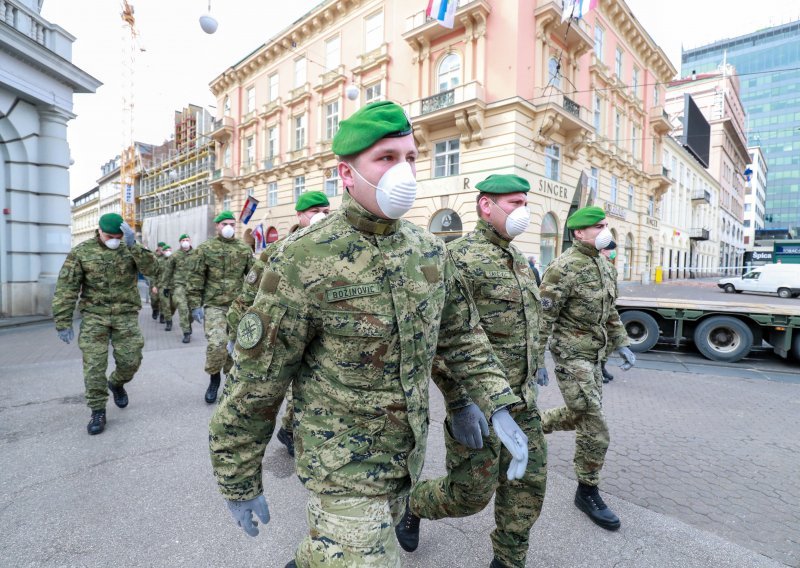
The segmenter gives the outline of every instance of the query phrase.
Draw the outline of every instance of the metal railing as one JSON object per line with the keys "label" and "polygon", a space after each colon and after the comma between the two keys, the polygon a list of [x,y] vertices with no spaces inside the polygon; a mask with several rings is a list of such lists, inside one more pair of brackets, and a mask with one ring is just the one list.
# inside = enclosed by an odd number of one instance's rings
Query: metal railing
{"label": "metal railing", "polygon": [[568,112],[577,118],[580,118],[580,105],[572,100],[566,96],[563,96],[563,108]]}
{"label": "metal railing", "polygon": [[451,89],[426,98],[421,100],[421,114],[427,114],[453,105],[455,100],[453,88]]}
{"label": "metal railing", "polygon": [[700,228],[690,228],[688,232],[690,240],[708,240],[710,234],[708,229]]}
{"label": "metal railing", "polygon": [[711,197],[710,192],[705,190],[695,190],[692,195],[692,201],[704,201],[710,204]]}

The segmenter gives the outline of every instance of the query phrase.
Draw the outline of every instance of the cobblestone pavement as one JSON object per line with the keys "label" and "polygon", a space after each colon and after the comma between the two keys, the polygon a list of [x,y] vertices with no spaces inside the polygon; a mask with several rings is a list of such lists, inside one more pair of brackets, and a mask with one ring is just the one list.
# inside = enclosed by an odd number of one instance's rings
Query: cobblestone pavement
{"label": "cobblestone pavement", "polygon": [[[639,538],[641,515],[635,516],[634,505],[678,520],[790,566],[800,566],[800,438],[797,434],[797,418],[800,407],[800,382],[781,382],[637,369],[625,373],[610,365],[617,378],[605,388],[605,406],[612,438],[601,485],[611,505],[621,513],[624,539]],[[188,431],[187,419],[204,421],[209,408],[201,402],[206,378],[202,372],[203,332],[195,323],[192,344],[182,345],[180,330],[167,332],[151,319],[148,305],[139,319],[146,338],[145,363],[133,385],[134,409],[121,412],[112,406],[108,433],[99,441],[80,432],[89,412],[55,413],[56,424],[33,424],[34,432],[25,432],[19,417],[26,408],[35,413],[55,399],[79,409],[80,353],[76,346],[58,342],[52,323],[0,330],[0,375],[7,386],[20,373],[26,381],[53,380],[55,392],[38,395],[43,401],[25,402],[34,392],[18,395],[0,406],[0,447],[20,461],[20,467],[0,466],[3,499],[23,479],[47,492],[47,469],[69,469],[69,455],[77,447],[83,459],[96,461],[92,447],[114,454],[124,449],[114,437],[122,435],[143,457],[141,464],[122,457],[100,461],[93,471],[102,476],[100,467],[125,467],[114,474],[154,484],[163,469],[178,481],[186,476],[185,461],[202,472],[198,482],[209,484],[206,455],[198,458],[180,440]],[[556,433],[549,436],[551,484],[542,518],[534,530],[539,541],[532,539],[532,551],[541,546],[535,566],[592,566],[592,557],[568,556],[579,552],[563,544],[558,530],[582,531],[606,545],[621,546],[615,537],[582,520],[571,504],[573,434]],[[723,550],[723,544],[711,542],[702,552],[681,549],[684,534],[664,525],[660,543],[631,547],[641,558],[626,558],[623,566],[752,566],[755,562],[724,562],[707,551]],[[465,526],[453,520],[423,525],[424,534],[483,535],[479,544],[486,547],[484,528],[491,525],[491,513],[486,510]],[[443,459],[436,454],[440,436],[440,417],[433,420],[426,476],[442,471]],[[159,507],[146,499],[132,510],[131,531],[142,533],[148,525],[144,512]],[[91,501],[94,489],[89,480],[75,490],[76,477],[68,473],[65,499],[72,499],[70,507],[87,507],[69,497],[69,491],[80,491],[85,504]],[[192,486],[187,498],[205,508],[198,516],[217,515],[217,506],[207,504],[207,489]],[[215,555],[192,535],[199,552],[181,548],[168,558],[207,560]],[[667,541],[675,547],[675,561],[649,564],[644,560]],[[146,410],[149,404],[166,416],[174,431],[166,430],[155,416],[145,423],[135,415]],[[547,408],[562,403],[556,384],[543,388],[540,406]],[[160,463],[146,444],[149,439],[166,445],[167,461]],[[108,518],[102,508],[84,512],[98,531]],[[425,554],[445,553],[452,544],[438,537]],[[162,546],[171,551],[188,530],[165,527],[168,534],[176,533],[175,545],[167,538]],[[280,533],[282,554],[288,554],[296,536]],[[291,464],[278,465],[281,483],[293,480]],[[21,524],[2,524],[17,527],[8,546],[19,552]],[[36,445],[23,449],[28,444],[51,444],[50,455],[37,457]],[[296,503],[275,507],[280,512],[286,506],[297,508],[297,530],[302,530],[303,515]],[[125,542],[126,529],[121,531],[117,545],[131,555],[132,544]],[[27,462],[43,462],[41,474],[22,468]],[[205,434],[202,427],[192,435],[203,452]],[[177,403],[188,405],[185,416],[171,418]],[[213,542],[221,547],[230,533],[225,528]],[[408,566],[429,566],[419,553]],[[62,558],[58,543],[51,543],[53,558]],[[189,527],[202,523],[186,510]],[[0,506],[0,517],[15,509],[16,505]],[[280,455],[280,444],[272,444],[267,454]],[[160,492],[158,499],[170,503],[170,494]],[[303,489],[294,489],[293,498],[302,498]],[[108,507],[118,507],[110,494]],[[102,554],[95,543],[91,554]],[[55,426],[61,433],[48,433]],[[271,524],[275,531],[287,530]]]}

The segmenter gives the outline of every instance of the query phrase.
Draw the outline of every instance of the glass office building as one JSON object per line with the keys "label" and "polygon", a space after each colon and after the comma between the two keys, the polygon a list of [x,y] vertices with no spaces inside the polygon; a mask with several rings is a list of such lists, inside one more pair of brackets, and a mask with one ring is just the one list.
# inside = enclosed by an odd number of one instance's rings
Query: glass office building
{"label": "glass office building", "polygon": [[693,71],[701,73],[715,70],[725,59],[734,66],[740,77],[741,97],[747,116],[748,146],[762,146],[768,167],[766,210],[766,225],[772,228],[788,228],[800,233],[800,20],[731,39],[721,40],[709,45],[682,51],[681,76],[687,78]]}

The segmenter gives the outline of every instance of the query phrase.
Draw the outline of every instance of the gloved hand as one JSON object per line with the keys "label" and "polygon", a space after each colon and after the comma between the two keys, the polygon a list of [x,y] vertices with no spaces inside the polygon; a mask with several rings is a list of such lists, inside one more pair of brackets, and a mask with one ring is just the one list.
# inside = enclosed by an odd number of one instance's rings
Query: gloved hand
{"label": "gloved hand", "polygon": [[515,422],[506,408],[502,408],[494,413],[491,418],[493,428],[501,442],[511,454],[513,458],[509,466],[507,474],[508,481],[522,478],[526,469],[528,460],[528,438]]}
{"label": "gloved hand", "polygon": [[634,353],[627,347],[620,347],[617,351],[619,355],[624,361],[620,366],[622,370],[626,371],[633,367],[636,361],[636,357]]}
{"label": "gloved hand", "polygon": [[123,234],[123,239],[127,247],[131,247],[135,244],[135,235],[134,230],[126,223],[128,222],[124,222],[119,226]]}
{"label": "gloved hand", "polygon": [[543,367],[536,370],[536,383],[541,386],[547,386],[549,383],[549,376],[546,368]]}
{"label": "gloved hand", "polygon": [[475,403],[470,403],[469,405],[454,412],[451,419],[451,429],[453,436],[458,442],[467,447],[473,449],[481,449],[483,446],[483,440],[482,436],[488,436],[489,432],[488,423],[483,413]]}
{"label": "gloved hand", "polygon": [[200,323],[203,323],[204,319],[204,311],[203,307],[200,307],[192,309],[191,313],[194,320]]}
{"label": "gloved hand", "polygon": [[61,330],[57,330],[58,338],[67,344],[69,344],[74,338],[74,332],[72,327]]}
{"label": "gloved hand", "polygon": [[256,514],[263,524],[268,524],[270,517],[268,506],[264,496],[260,495],[257,497],[249,500],[241,501],[227,501],[227,505],[235,521],[249,536],[254,537],[259,535],[258,524],[253,518],[253,513]]}
{"label": "gloved hand", "polygon": [[234,340],[229,340],[227,344],[227,351],[229,355],[233,355],[234,348],[235,342]]}
{"label": "gloved hand", "polygon": [[169,298],[170,296],[170,289],[164,289],[162,292],[165,297]]}

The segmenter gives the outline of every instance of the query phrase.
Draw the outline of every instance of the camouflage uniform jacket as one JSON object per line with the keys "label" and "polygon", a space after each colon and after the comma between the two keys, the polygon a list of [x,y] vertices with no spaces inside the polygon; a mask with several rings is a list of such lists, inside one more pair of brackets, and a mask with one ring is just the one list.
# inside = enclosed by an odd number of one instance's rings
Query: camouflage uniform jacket
{"label": "camouflage uniform jacket", "polygon": [[163,256],[163,260],[160,264],[160,270],[156,286],[157,286],[159,293],[163,293],[164,290],[169,290],[173,289],[173,280],[175,265],[175,255],[170,255],[169,257]]}
{"label": "camouflage uniform jacket", "polygon": [[254,261],[250,247],[240,240],[234,238],[226,239],[218,235],[217,237],[207,240],[195,249],[193,267],[189,274],[187,281],[188,305],[192,308],[203,306],[228,307],[241,289],[243,279],[250,270]]}
{"label": "camouflage uniform jacket", "polygon": [[141,302],[137,282],[137,273],[140,272],[153,279],[157,272],[156,256],[138,243],[128,248],[123,242],[116,251],[106,247],[96,230],[95,237],[75,246],[67,256],[59,274],[52,306],[56,329],[65,329],[71,326],[75,302],[79,299],[79,312],[104,316],[138,312],[141,307]]}
{"label": "camouflage uniform jacket", "polygon": [[[481,325],[485,331],[495,352],[505,369],[508,382],[515,394],[523,398],[531,409],[535,406],[535,372],[539,364],[539,345],[540,305],[539,292],[527,261],[520,251],[506,240],[486,221],[479,220],[474,231],[449,243],[447,247],[460,273],[464,276],[480,316]],[[438,359],[434,368],[435,376],[442,372],[443,367]]]}
{"label": "camouflage uniform jacket", "polygon": [[193,265],[195,249],[191,248],[187,251],[180,249],[169,258],[173,265],[173,274],[170,288],[186,287],[188,282],[189,276],[193,268]]}
{"label": "camouflage uniform jacket", "polygon": [[252,305],[258,292],[260,280],[263,272],[267,264],[269,256],[275,251],[280,241],[276,241],[267,246],[254,263],[250,271],[245,278],[240,293],[231,304],[226,316],[228,323],[229,333],[229,337],[232,341],[236,339],[236,332],[239,322],[244,314]]}
{"label": "camouflage uniform jacket", "polygon": [[553,353],[563,358],[575,357],[592,361],[599,361],[605,353],[629,344],[627,334],[616,310],[617,284],[610,264],[595,248],[576,241],[574,245],[548,266],[543,277],[540,291],[542,311],[542,324],[539,351],[539,360],[543,360],[546,338],[552,333],[550,348]]}
{"label": "camouflage uniform jacket", "polygon": [[210,445],[213,468],[222,493],[228,499],[245,500],[262,493],[262,458],[286,389],[292,379],[295,402],[295,467],[300,480],[312,492],[333,495],[378,496],[402,494],[419,477],[424,460],[429,418],[429,382],[432,360],[438,353],[472,398],[483,402],[482,410],[488,415],[502,407],[519,403],[504,378],[501,365],[493,353],[466,288],[442,242],[410,222],[379,220],[346,195],[341,209],[321,221],[285,239],[270,258],[254,304],[238,325],[235,364],[228,393],[222,400],[210,423]]}

